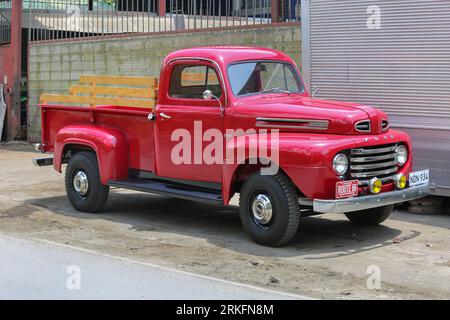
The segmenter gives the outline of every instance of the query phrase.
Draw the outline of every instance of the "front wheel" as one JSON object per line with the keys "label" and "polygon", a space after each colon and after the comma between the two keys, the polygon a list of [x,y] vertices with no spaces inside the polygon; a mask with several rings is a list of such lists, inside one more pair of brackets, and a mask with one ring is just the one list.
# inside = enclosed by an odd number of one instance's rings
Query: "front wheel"
{"label": "front wheel", "polygon": [[256,173],[247,178],[242,187],[240,195],[240,216],[243,227],[252,239],[259,244],[270,246],[280,246],[289,242],[297,232],[300,216],[300,208],[295,187],[287,176],[282,173],[272,176],[266,176]]}
{"label": "front wheel", "polygon": [[377,225],[385,221],[389,217],[393,210],[393,205],[389,205],[387,206],[379,207],[370,209],[352,212],[346,214],[347,218],[353,223],[359,225]]}
{"label": "front wheel", "polygon": [[65,182],[66,192],[71,203],[74,208],[79,211],[92,213],[100,211],[104,206],[107,200],[109,192],[109,187],[101,184],[98,164],[96,156],[93,152],[78,152],[69,159],[68,165],[66,171]]}

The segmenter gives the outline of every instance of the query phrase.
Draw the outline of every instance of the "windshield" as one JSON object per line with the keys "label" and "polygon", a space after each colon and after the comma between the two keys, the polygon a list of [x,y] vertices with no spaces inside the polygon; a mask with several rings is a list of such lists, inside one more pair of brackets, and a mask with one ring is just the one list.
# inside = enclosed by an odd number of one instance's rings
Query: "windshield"
{"label": "windshield", "polygon": [[259,93],[271,93],[276,92],[299,93],[303,92],[303,88],[298,75],[294,68],[291,64],[280,62],[256,61],[254,62],[237,63],[229,66],[228,70],[229,78],[233,93],[238,96]]}

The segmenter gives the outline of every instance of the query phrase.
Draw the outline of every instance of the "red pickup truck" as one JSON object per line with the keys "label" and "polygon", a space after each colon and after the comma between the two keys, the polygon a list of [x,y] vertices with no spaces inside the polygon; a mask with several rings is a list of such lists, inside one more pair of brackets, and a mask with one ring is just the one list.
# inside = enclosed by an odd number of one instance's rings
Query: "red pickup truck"
{"label": "red pickup truck", "polygon": [[36,165],[53,165],[58,172],[62,172],[62,164],[67,163],[65,182],[68,198],[75,209],[85,212],[99,212],[107,201],[110,186],[166,195],[179,198],[227,205],[234,194],[240,193],[240,217],[244,228],[253,240],[264,245],[279,246],[288,242],[296,234],[301,217],[319,213],[343,213],[355,224],[376,225],[384,221],[393,209],[393,204],[423,197],[429,192],[428,170],[413,172],[411,143],[407,134],[390,128],[387,114],[370,106],[311,98],[306,89],[296,64],[284,53],[271,49],[243,47],[204,47],[181,50],[170,54],[163,61],[154,109],[108,105],[91,107],[42,104],[42,142],[36,146],[40,151],[53,153],[52,158],[34,159]]}

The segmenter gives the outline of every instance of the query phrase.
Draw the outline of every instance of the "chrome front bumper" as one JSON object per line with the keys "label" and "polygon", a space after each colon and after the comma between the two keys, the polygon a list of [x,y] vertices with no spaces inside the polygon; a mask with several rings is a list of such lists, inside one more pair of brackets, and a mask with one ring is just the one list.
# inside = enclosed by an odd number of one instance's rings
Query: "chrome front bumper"
{"label": "chrome front bumper", "polygon": [[368,209],[383,206],[394,204],[421,198],[429,194],[430,190],[430,185],[419,185],[421,186],[410,187],[405,189],[382,193],[375,195],[371,195],[359,197],[331,200],[325,200],[315,199],[313,202],[313,211],[319,213],[344,213]]}

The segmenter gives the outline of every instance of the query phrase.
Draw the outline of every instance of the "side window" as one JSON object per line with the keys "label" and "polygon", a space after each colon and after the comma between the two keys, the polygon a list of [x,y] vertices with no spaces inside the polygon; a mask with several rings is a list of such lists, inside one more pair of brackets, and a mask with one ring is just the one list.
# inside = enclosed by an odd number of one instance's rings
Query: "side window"
{"label": "side window", "polygon": [[217,97],[221,97],[222,94],[219,80],[215,70],[207,66],[183,65],[177,65],[172,70],[169,93],[171,97],[175,98],[194,99],[203,99],[203,92],[208,89],[212,91]]}

